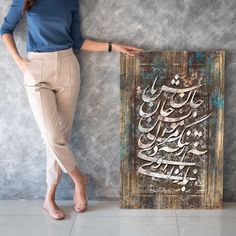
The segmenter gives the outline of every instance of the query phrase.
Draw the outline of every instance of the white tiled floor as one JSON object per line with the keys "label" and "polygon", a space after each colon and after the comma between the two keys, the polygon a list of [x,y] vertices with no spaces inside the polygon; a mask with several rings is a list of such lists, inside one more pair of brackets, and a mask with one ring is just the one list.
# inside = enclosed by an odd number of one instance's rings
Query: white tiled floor
{"label": "white tiled floor", "polygon": [[170,236],[196,236],[236,236],[236,203],[224,203],[224,210],[192,210],[188,209],[184,210],[134,209],[119,209],[119,201],[89,201],[89,207],[87,211],[83,213],[79,213],[75,214],[72,207],[72,201],[57,201],[58,205],[62,207],[66,213],[66,219],[58,221],[49,218],[46,213],[42,209],[42,201],[15,201],[11,200],[7,201],[2,200],[0,203],[0,236],[70,236],[121,236]]}

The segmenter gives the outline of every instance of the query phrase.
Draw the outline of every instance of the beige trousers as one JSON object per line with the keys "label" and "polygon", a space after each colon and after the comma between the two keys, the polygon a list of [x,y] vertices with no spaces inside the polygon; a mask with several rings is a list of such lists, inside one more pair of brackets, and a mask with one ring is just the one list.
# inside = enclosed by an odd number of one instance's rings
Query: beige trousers
{"label": "beige trousers", "polygon": [[46,155],[47,157],[46,178],[46,182],[48,185],[60,183],[62,171],[68,173],[73,170],[77,164],[75,155],[72,151],[70,146],[72,127],[78,97],[80,89],[80,65],[71,47],[69,49],[50,52],[28,52],[29,63],[24,73],[24,87],[25,87],[29,103],[47,149]]}

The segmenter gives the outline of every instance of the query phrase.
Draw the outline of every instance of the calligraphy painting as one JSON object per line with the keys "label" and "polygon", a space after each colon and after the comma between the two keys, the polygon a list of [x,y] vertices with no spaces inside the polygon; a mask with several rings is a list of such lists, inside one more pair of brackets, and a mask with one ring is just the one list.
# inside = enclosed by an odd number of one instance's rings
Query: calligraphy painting
{"label": "calligraphy painting", "polygon": [[222,208],[223,182],[223,130],[224,120],[223,116],[224,106],[224,67],[225,55],[223,51],[150,51],[148,52],[137,52],[134,57],[123,53],[120,54],[120,79],[121,99],[120,122],[121,145],[120,186],[120,208]]}

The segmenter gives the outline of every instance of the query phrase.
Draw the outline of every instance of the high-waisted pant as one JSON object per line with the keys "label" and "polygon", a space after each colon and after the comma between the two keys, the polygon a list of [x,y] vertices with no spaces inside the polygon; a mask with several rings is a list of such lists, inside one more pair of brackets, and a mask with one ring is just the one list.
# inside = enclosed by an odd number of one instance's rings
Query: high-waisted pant
{"label": "high-waisted pant", "polygon": [[46,182],[48,185],[60,183],[62,172],[68,173],[74,169],[77,165],[76,158],[70,146],[72,127],[78,97],[80,89],[80,66],[72,48],[50,52],[28,52],[29,63],[24,73],[24,85],[30,106],[44,142],[46,146],[47,165],[46,170]]}

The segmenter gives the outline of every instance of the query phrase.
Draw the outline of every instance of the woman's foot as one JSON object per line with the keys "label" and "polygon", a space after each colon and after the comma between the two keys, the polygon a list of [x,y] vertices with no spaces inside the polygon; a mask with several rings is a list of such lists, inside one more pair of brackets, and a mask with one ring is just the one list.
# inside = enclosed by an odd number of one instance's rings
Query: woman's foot
{"label": "woman's foot", "polygon": [[74,206],[74,210],[79,213],[83,212],[87,209],[88,205],[87,192],[87,186],[89,179],[89,177],[88,176],[81,173],[82,182],[80,182],[75,185],[75,191],[73,196]]}
{"label": "woman's foot", "polygon": [[65,214],[63,210],[58,207],[54,201],[45,200],[43,204],[43,208],[48,214],[52,219],[58,220],[63,219],[65,218]]}

